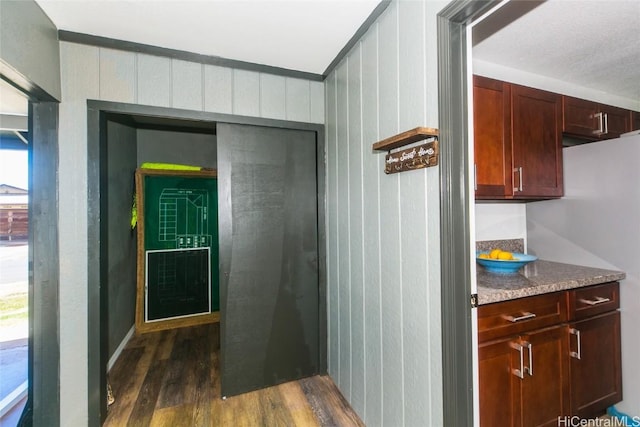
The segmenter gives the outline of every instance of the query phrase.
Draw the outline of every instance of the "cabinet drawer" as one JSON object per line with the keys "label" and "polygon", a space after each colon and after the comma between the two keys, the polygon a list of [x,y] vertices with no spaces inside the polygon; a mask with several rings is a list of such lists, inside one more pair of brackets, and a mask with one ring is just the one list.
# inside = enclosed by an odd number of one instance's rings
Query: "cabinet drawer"
{"label": "cabinet drawer", "polygon": [[568,319],[564,291],[555,293],[547,294],[480,306],[478,310],[478,336],[479,342],[483,342],[561,323]]}
{"label": "cabinet drawer", "polygon": [[619,300],[619,282],[612,282],[606,284],[577,289],[569,291],[569,315],[571,319],[579,320],[599,314],[618,309],[620,305]]}

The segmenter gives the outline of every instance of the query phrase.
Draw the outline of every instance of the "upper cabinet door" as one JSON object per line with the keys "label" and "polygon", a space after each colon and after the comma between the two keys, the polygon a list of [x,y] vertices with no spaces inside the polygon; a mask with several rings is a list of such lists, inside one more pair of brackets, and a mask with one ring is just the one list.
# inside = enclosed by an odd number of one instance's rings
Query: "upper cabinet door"
{"label": "upper cabinet door", "polygon": [[474,75],[473,99],[474,105],[474,140],[476,199],[489,199],[504,198],[513,195],[513,189],[511,159],[512,154],[511,141],[510,85],[504,82]]}
{"label": "upper cabinet door", "polygon": [[511,85],[512,103],[512,127],[514,190],[514,198],[524,199],[561,197],[563,193],[562,154],[562,100],[559,94],[516,85]]}
{"label": "upper cabinet door", "polygon": [[631,112],[631,117],[632,115],[631,122],[631,130],[636,130],[640,129],[640,112]]}
{"label": "upper cabinet door", "polygon": [[610,139],[617,138],[622,134],[632,130],[631,123],[631,118],[630,111],[625,109],[606,105],[600,105],[600,111],[604,116],[604,131],[601,136],[601,139]]}
{"label": "upper cabinet door", "polygon": [[599,123],[597,118],[598,108],[597,103],[581,99],[565,96],[562,97],[563,105],[563,132],[569,135],[583,138],[589,140],[598,140],[597,132]]}
{"label": "upper cabinet door", "polygon": [[577,137],[586,141],[593,141],[617,138],[623,133],[628,132],[632,130],[632,115],[630,111],[622,108],[599,104],[595,102],[571,97],[563,96],[563,131],[566,135]]}

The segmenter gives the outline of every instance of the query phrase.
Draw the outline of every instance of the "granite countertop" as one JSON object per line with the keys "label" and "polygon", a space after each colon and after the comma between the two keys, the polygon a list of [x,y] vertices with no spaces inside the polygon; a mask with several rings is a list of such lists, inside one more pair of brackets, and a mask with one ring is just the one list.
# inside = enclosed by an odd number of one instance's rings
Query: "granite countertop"
{"label": "granite countertop", "polygon": [[516,274],[496,274],[485,271],[483,267],[477,264],[477,281],[478,303],[481,305],[570,289],[621,280],[625,278],[624,272],[567,264],[541,260],[537,260],[527,265]]}

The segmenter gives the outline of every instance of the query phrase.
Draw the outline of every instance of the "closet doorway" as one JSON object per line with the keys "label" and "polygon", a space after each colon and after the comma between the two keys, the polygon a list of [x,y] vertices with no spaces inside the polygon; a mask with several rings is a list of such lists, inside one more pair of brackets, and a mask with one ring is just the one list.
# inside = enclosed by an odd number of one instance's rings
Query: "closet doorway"
{"label": "closet doorway", "polygon": [[[129,216],[133,174],[140,161],[140,135],[160,132],[187,133],[202,136],[204,146],[190,154],[192,160],[182,158],[192,150],[178,138],[166,143],[171,158],[144,159],[148,161],[179,163],[208,162],[215,157],[215,164],[200,165],[218,170],[218,197],[221,375],[222,395],[229,396],[312,375],[326,373],[326,327],[324,229],[324,128],[319,125],[115,103],[88,101],[89,206],[100,207],[89,211],[89,330],[100,332],[89,336],[89,413],[100,414],[99,423],[106,418],[106,385],[107,361],[113,358],[118,339],[112,333],[119,321],[120,335],[133,325],[135,286],[131,299],[114,289],[114,282],[135,284],[135,267],[130,258],[121,256],[122,249],[132,252],[137,247],[129,229],[125,234],[122,225]],[[120,307],[130,304],[131,320],[115,311],[114,298],[120,298]],[[154,152],[152,140],[143,151]],[[118,216],[118,229],[111,229]],[[127,247],[117,248],[124,241]]]}

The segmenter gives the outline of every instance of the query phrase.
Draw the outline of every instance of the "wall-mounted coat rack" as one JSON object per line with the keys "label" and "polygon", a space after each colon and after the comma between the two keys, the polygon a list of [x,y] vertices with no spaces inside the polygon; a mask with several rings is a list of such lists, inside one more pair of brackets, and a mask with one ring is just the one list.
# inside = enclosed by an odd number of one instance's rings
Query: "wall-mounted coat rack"
{"label": "wall-mounted coat rack", "polygon": [[[438,144],[438,129],[422,127],[418,127],[413,129],[385,139],[373,144],[372,149],[378,151],[388,151],[385,160],[385,173],[389,174],[424,168],[434,166],[438,164],[439,149]],[[427,140],[426,143],[401,150],[396,149],[423,140]]]}

